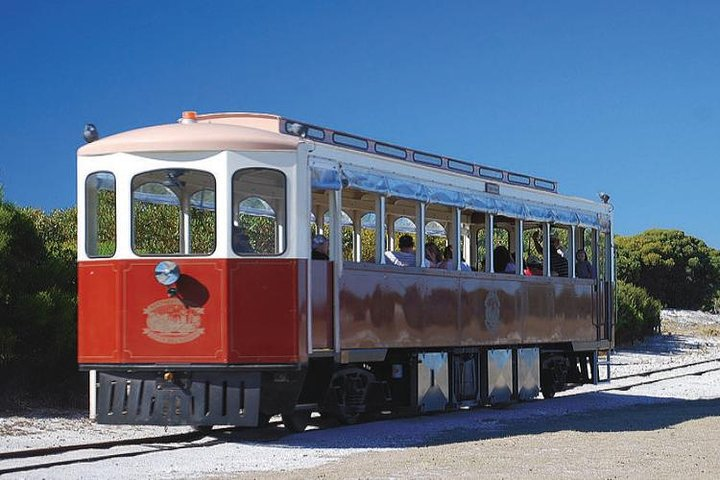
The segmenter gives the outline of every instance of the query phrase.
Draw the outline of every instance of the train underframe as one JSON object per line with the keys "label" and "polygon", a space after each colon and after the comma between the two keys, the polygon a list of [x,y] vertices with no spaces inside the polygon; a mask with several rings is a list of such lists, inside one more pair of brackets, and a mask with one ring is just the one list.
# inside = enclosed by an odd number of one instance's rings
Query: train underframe
{"label": "train underframe", "polygon": [[262,426],[274,415],[281,414],[286,428],[297,432],[305,429],[314,411],[333,418],[344,424],[355,423],[365,417],[382,413],[417,414],[530,400],[542,393],[545,399],[570,386],[598,382],[597,351],[574,351],[569,343],[531,347],[453,348],[428,351],[412,349],[388,349],[384,361],[363,361],[339,364],[333,357],[312,357],[306,365],[256,365],[252,366],[180,365],[86,366],[96,370],[96,418],[99,423],[118,424],[187,425],[205,429],[215,425]]}

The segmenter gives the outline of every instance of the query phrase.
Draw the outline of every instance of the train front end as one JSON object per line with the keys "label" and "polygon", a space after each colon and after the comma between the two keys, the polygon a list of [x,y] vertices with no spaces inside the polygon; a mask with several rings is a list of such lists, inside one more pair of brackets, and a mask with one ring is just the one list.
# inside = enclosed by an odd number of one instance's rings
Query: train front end
{"label": "train front end", "polygon": [[306,218],[304,197],[296,185],[305,185],[306,168],[298,167],[298,138],[278,134],[277,117],[251,114],[234,118],[201,118],[189,113],[178,123],[129,131],[87,144],[78,150],[78,360],[81,369],[91,371],[91,413],[102,423],[208,426],[218,424],[256,426],[270,415],[294,408],[300,392],[307,360],[306,310],[307,260],[298,253],[309,251],[306,238],[290,238],[286,232],[299,231],[298,219]]}

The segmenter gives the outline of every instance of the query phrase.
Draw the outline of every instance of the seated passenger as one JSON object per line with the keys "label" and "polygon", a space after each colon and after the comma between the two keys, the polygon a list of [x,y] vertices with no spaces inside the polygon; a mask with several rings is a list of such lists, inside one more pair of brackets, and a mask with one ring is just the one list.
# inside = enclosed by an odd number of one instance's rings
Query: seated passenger
{"label": "seated passenger", "polygon": [[595,278],[595,274],[593,266],[587,259],[587,255],[584,249],[579,249],[576,254],[576,278],[585,278],[590,279]]}
{"label": "seated passenger", "polygon": [[[455,269],[454,265],[452,261],[453,257],[453,250],[451,245],[449,245],[444,249],[443,254],[446,260],[448,270],[453,270]],[[461,256],[461,260],[460,269],[462,271],[471,271],[470,265],[466,263]]]}
{"label": "seated passenger", "polygon": [[524,271],[524,275],[529,276],[543,276],[543,268],[542,261],[536,257],[532,255],[528,257]]}
{"label": "seated passenger", "polygon": [[250,244],[249,239],[243,228],[237,225],[233,225],[232,230],[232,247],[235,253],[243,254],[256,253]]}
{"label": "seated passenger", "polygon": [[416,253],[414,247],[414,239],[409,235],[405,234],[400,237],[398,243],[399,247],[399,251],[391,252],[386,252],[385,255],[388,263],[399,266],[416,266]]}
{"label": "seated passenger", "polygon": [[425,250],[427,265],[427,267],[432,268],[438,268],[447,269],[447,262],[444,258],[439,248],[436,244],[432,242],[428,242],[425,246]]}
{"label": "seated passenger", "polygon": [[516,273],[516,266],[512,257],[506,247],[500,245],[495,248],[493,252],[494,266],[494,273]]}
{"label": "seated passenger", "polygon": [[312,239],[312,254],[311,258],[314,260],[329,260],[328,250],[329,248],[329,242],[327,238],[323,235],[315,235]]}

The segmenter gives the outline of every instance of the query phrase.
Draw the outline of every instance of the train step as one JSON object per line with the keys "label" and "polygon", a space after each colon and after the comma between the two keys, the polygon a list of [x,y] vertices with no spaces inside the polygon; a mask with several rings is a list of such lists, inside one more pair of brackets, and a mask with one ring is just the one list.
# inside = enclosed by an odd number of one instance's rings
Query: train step
{"label": "train step", "polygon": [[[603,351],[596,351],[593,355],[592,364],[593,362],[593,383],[595,384],[609,382],[611,379],[611,367],[613,364],[611,360],[611,350],[605,350]],[[604,371],[604,376],[600,373]]]}

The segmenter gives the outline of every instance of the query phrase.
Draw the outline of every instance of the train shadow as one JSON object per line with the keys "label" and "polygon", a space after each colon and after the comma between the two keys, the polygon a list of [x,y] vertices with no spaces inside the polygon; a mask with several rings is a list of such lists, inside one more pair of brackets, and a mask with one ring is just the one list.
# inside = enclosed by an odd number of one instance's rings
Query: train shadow
{"label": "train shadow", "polygon": [[665,428],[692,420],[720,415],[720,399],[682,400],[594,392],[546,400],[515,404],[502,408],[484,408],[407,418],[396,418],[340,427],[330,420],[314,419],[310,430],[300,434],[287,434],[279,423],[266,429],[264,435],[217,435],[216,440],[234,443],[257,443],[267,446],[319,449],[391,449],[449,444],[514,436],[566,431],[585,432],[616,432],[651,431]]}

